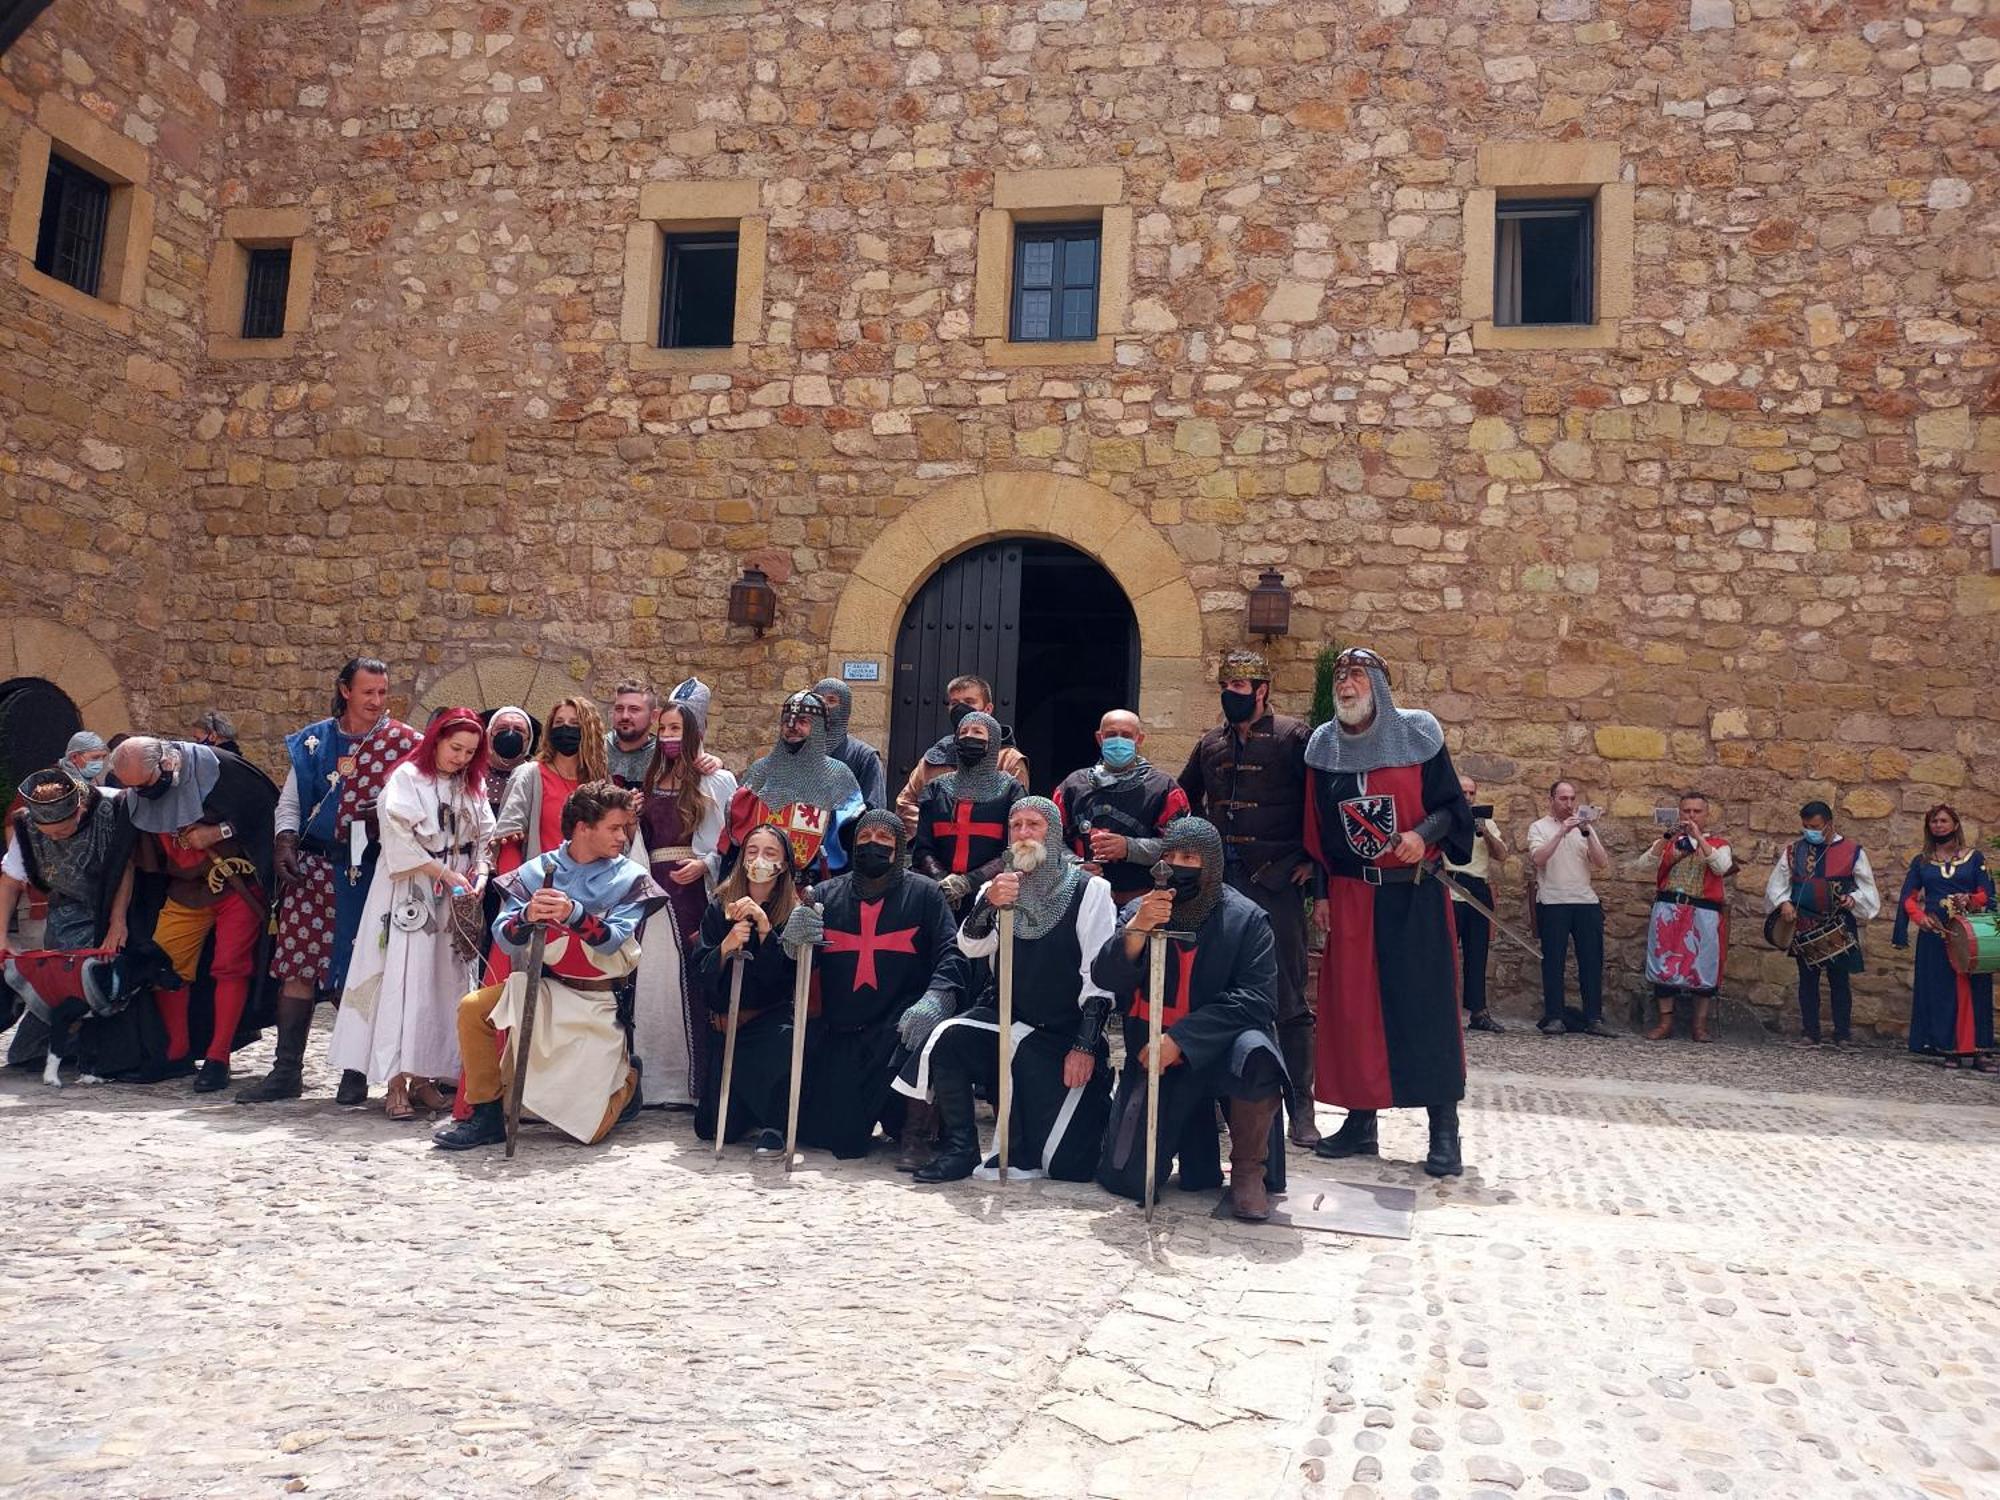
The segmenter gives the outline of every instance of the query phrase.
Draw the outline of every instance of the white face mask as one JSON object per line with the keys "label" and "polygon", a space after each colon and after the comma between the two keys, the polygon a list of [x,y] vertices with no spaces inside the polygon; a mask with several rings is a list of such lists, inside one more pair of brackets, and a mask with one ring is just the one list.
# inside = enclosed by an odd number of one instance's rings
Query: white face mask
{"label": "white face mask", "polygon": [[751,881],[760,882],[774,880],[780,872],[781,868],[779,861],[767,857],[763,858],[746,858],[744,863],[747,876]]}

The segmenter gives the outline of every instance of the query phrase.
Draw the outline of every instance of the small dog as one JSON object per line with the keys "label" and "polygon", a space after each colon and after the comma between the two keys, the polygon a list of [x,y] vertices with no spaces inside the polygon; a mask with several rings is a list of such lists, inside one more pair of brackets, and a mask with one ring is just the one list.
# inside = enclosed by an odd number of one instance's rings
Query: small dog
{"label": "small dog", "polygon": [[[98,950],[34,950],[9,954],[0,965],[0,1031],[30,1013],[47,1025],[50,1038],[41,1081],[50,1087],[61,1088],[62,1048],[73,1038],[80,1023],[89,1017],[116,1015],[140,991],[151,987],[176,988],[182,983],[161,949],[151,942],[141,942],[115,953]],[[77,1082],[88,1084],[103,1081],[86,1073]]]}

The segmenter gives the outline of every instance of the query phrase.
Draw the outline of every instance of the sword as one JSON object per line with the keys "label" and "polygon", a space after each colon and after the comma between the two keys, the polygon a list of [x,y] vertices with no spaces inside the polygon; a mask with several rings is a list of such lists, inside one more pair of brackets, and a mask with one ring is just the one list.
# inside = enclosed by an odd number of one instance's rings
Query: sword
{"label": "sword", "polygon": [[[1167,944],[1173,937],[1188,936],[1159,929],[1149,934],[1148,1038],[1144,1203],[1144,1216],[1151,1223],[1156,1202],[1158,1149],[1158,1116],[1161,1072],[1160,1061],[1165,996]],[[1166,889],[1172,881],[1171,868],[1163,860],[1151,867],[1155,890]]]}
{"label": "sword", "polygon": [[721,1073],[713,1157],[719,1160],[724,1148],[739,1017],[745,958],[740,949],[733,962],[730,983],[724,1054]]}
{"label": "sword", "polygon": [[[998,1179],[1003,1185],[1008,1181],[1012,1085],[1013,1039],[1011,1033],[1013,1009],[1014,909],[1011,905],[998,910],[997,990],[998,996],[999,1068],[996,1110],[996,1134]],[[1005,858],[1005,867],[1011,871],[1014,865],[1011,846]]]}
{"label": "sword", "polygon": [[[787,1121],[785,1170],[788,1177],[792,1173],[795,1159],[804,1055],[804,1047],[811,980],[812,948],[808,945],[797,954],[794,995],[794,1022]],[[811,905],[811,888],[806,886],[799,892],[799,900]]]}
{"label": "sword", "polygon": [[1491,907],[1477,898],[1440,866],[1428,871],[1451,891],[1456,893],[1467,904],[1486,917],[1496,930],[1540,961],[1543,952],[1539,945],[1516,930],[1498,916]]}
{"label": "sword", "polygon": [[505,1117],[505,1157],[511,1160],[515,1154],[533,1028],[543,975],[546,928],[539,923],[534,926],[525,960],[525,986],[521,1014],[513,1035],[514,1073],[508,1096]]}

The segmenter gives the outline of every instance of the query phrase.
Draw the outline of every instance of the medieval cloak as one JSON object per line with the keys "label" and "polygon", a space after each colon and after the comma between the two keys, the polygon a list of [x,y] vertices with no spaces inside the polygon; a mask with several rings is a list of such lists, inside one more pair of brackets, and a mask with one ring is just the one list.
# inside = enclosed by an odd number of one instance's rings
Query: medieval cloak
{"label": "medieval cloak", "polygon": [[905,1010],[932,989],[957,991],[962,983],[954,920],[936,883],[910,871],[892,872],[879,896],[864,896],[854,875],[840,876],[813,889],[821,908],[825,941],[813,951],[813,1018],[808,1024],[798,1139],[844,1158],[866,1155],[877,1121],[898,1134],[905,1107],[891,1089],[901,1049],[896,1026]]}
{"label": "medieval cloak", "polygon": [[1450,819],[1438,842],[1426,851],[1427,864],[1441,848],[1454,862],[1470,858],[1474,831],[1470,810],[1447,750],[1441,748],[1420,764],[1384,767],[1364,772],[1308,770],[1305,847],[1325,871],[1331,923],[1319,974],[1314,1093],[1317,1099],[1352,1111],[1448,1104],[1464,1098],[1465,1071],[1456,968],[1456,939],[1446,888],[1435,878],[1371,884],[1371,871],[1407,871],[1388,858],[1400,831],[1415,829],[1430,813],[1444,811]]}
{"label": "medieval cloak", "polygon": [[[1911,1052],[1960,1056],[1991,1051],[1994,1047],[1993,974],[1960,974],[1951,964],[1945,939],[1920,929],[1917,933],[1908,1046]],[[1907,946],[1911,924],[1921,914],[1943,919],[1943,900],[1956,896],[1971,910],[1993,910],[1996,888],[1981,851],[1973,850],[1946,866],[1920,855],[1911,861],[1899,899],[1892,938],[1895,947]]]}
{"label": "medieval cloak", "polygon": [[[1078,880],[1063,913],[1040,938],[1014,938],[1012,1034],[1013,1040],[1009,1175],[1087,1182],[1094,1170],[1110,1105],[1108,1048],[1101,1034],[1093,1046],[1094,1073],[1088,1082],[1070,1089],[1062,1083],[1063,1066],[1078,1036],[1083,1000],[1108,993],[1088,976],[1090,964],[1116,927],[1109,885],[1099,876]],[[978,992],[972,1008],[939,1024],[901,1069],[893,1085],[898,1093],[923,1101],[933,1096],[932,1069],[939,1058],[970,1076],[976,1089],[997,1100],[1000,1031],[995,969],[999,942],[997,928],[978,938],[960,930],[956,941],[962,953],[974,961],[972,982]]]}
{"label": "medieval cloak", "polygon": [[[1216,1123],[1216,1102],[1225,1097],[1270,1098],[1282,1091],[1286,1077],[1275,1037],[1277,965],[1269,918],[1248,898],[1225,885],[1192,939],[1168,939],[1162,1029],[1181,1048],[1183,1059],[1160,1074],[1157,1186],[1163,1186],[1177,1160],[1181,1189],[1200,1192],[1223,1183]],[[1123,1017],[1125,1055],[1095,1177],[1110,1192],[1143,1201],[1145,1168],[1144,1122],[1147,1075],[1137,1060],[1149,1037],[1150,940],[1133,959],[1124,954],[1123,930],[1139,909],[1137,899],[1122,909],[1117,929],[1091,963],[1091,978],[1114,998]],[[1281,1148],[1269,1155],[1265,1181],[1274,1192],[1284,1187],[1284,1155]]]}
{"label": "medieval cloak", "polygon": [[[767,936],[752,935],[744,950],[744,970],[727,1121],[727,1141],[733,1142],[761,1129],[784,1131],[788,1123],[795,968],[775,926]],[[710,901],[703,914],[690,966],[701,1004],[700,1021],[708,1036],[704,1052],[706,1072],[694,1114],[694,1128],[699,1139],[715,1139],[733,962],[724,960],[720,947],[733,924],[716,901]]]}
{"label": "medieval cloak", "polygon": [[[639,815],[637,858],[643,858],[668,903],[646,921],[640,936],[642,955],[633,980],[633,1050],[643,1063],[643,1105],[689,1105],[698,1100],[705,1071],[709,1026],[699,998],[691,999],[689,958],[719,865],[718,846],[728,805],[737,788],[732,774],[720,769],[699,778],[708,809],[697,824],[687,817],[677,792],[664,788],[647,795]],[[672,878],[675,867],[692,858],[705,866],[705,878],[681,885]]]}

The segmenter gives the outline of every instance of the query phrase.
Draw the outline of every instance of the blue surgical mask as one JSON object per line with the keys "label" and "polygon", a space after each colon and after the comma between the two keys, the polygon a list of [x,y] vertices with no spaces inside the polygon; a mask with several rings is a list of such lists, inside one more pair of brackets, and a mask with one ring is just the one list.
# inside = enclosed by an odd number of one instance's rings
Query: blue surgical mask
{"label": "blue surgical mask", "polygon": [[106,768],[106,762],[102,760],[86,762],[77,768],[78,772],[86,782],[95,782],[104,775]]}
{"label": "blue surgical mask", "polygon": [[1823,829],[1809,828],[1802,831],[1803,838],[1809,843],[1816,845],[1825,844],[1827,835]]}
{"label": "blue surgical mask", "polygon": [[1120,769],[1130,765],[1137,757],[1137,746],[1134,740],[1121,736],[1111,736],[1100,742],[1100,752],[1103,763],[1114,769]]}

